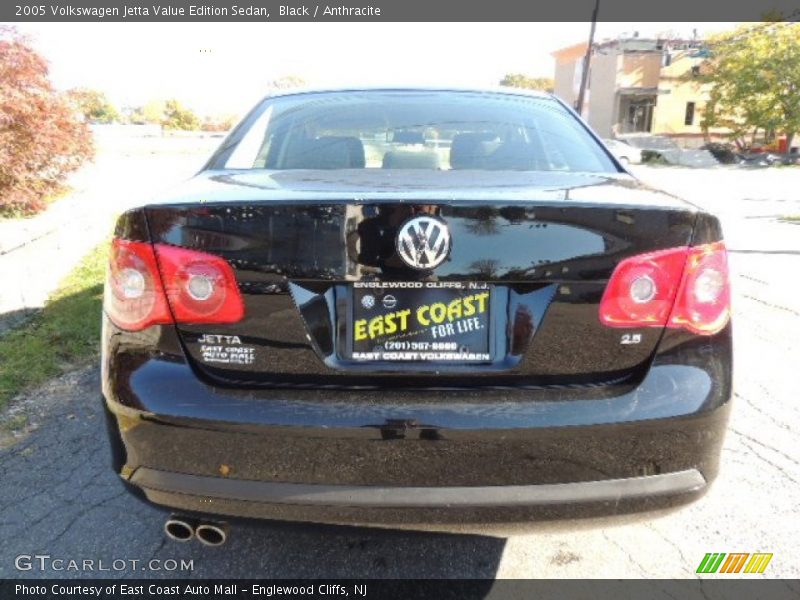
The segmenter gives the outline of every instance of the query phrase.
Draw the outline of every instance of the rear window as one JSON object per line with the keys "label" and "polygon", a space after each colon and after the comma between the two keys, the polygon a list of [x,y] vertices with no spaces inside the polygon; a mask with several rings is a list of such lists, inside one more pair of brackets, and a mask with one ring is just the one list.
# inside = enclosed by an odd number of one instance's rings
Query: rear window
{"label": "rear window", "polygon": [[490,93],[406,91],[355,91],[290,95],[267,100],[254,111],[212,161],[213,168],[286,170],[293,169],[377,169],[490,170],[615,172],[615,165],[577,119],[553,99]]}

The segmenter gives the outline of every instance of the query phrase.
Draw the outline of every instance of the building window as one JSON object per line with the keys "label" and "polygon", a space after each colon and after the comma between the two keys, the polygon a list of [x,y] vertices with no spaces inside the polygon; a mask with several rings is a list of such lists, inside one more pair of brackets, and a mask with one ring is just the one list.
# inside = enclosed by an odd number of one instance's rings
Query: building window
{"label": "building window", "polygon": [[694,125],[695,109],[695,102],[687,102],[685,112],[685,119],[684,121],[685,125]]}

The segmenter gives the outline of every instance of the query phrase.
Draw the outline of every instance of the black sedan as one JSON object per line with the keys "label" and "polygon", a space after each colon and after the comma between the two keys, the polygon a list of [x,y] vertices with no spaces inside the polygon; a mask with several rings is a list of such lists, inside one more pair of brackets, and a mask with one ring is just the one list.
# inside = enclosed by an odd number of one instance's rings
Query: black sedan
{"label": "black sedan", "polygon": [[237,517],[393,526],[502,522],[627,512],[671,506],[699,497],[716,474],[731,398],[731,333],[726,253],[718,219],[674,197],[649,189],[627,173],[576,114],[553,96],[533,93],[410,89],[352,90],[291,93],[265,98],[230,134],[201,171],[171,195],[124,213],[116,225],[104,302],[102,383],[115,469],[131,492],[173,513],[165,525],[170,538],[224,543],[227,520]]}

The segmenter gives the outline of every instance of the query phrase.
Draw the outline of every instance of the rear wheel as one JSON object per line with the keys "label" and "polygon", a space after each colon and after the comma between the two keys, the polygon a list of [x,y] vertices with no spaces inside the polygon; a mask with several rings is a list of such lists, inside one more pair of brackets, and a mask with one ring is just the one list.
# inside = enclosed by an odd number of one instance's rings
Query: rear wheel
{"label": "rear wheel", "polygon": [[630,163],[629,159],[627,157],[623,156],[618,159],[621,165],[627,168]]}

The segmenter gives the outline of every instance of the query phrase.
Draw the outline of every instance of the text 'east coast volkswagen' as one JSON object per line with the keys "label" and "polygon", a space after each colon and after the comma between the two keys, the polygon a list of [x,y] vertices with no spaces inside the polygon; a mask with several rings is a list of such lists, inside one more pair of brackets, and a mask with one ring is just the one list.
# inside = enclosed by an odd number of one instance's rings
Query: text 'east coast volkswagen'
{"label": "text 'east coast volkswagen'", "polygon": [[169,196],[124,213],[116,224],[106,288],[103,342],[103,389],[116,470],[134,493],[176,513],[166,526],[171,537],[221,543],[226,537],[223,521],[230,517],[392,525],[503,522],[660,508],[698,497],[715,476],[731,398],[731,334],[726,253],[717,219],[672,196],[649,189],[627,173],[576,115],[553,96],[521,93],[441,90],[340,90],[284,94],[264,99],[227,138],[202,170]]}

